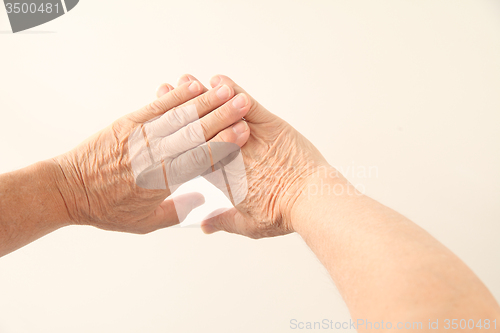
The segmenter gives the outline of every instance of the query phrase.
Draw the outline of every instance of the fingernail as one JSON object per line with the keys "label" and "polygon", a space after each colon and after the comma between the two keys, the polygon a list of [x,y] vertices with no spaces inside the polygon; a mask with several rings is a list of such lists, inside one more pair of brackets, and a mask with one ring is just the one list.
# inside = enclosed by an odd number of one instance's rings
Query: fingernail
{"label": "fingernail", "polygon": [[171,90],[170,86],[166,84],[161,84],[163,85],[158,86],[156,90],[157,93],[163,92],[163,91],[165,92],[161,94],[164,94],[170,91]]}
{"label": "fingernail", "polygon": [[221,80],[220,76],[215,76],[213,77],[212,77],[210,81],[210,85],[213,87],[215,87],[219,84]]}
{"label": "fingernail", "polygon": [[239,109],[243,108],[247,103],[247,99],[245,95],[243,94],[239,94],[233,101],[232,105],[236,108]]}
{"label": "fingernail", "polygon": [[213,225],[209,224],[205,224],[203,225],[202,226],[202,231],[206,234],[210,234],[216,232],[217,230]]}
{"label": "fingernail", "polygon": [[182,76],[178,79],[177,84],[180,85],[190,81],[192,80],[186,75],[184,75]]}
{"label": "fingernail", "polygon": [[233,126],[233,131],[238,135],[245,133],[248,129],[248,125],[245,121],[241,121],[239,122]]}
{"label": "fingernail", "polygon": [[194,81],[189,85],[188,89],[192,92],[194,93],[199,91],[200,89],[200,83],[199,85],[198,81]]}
{"label": "fingernail", "polygon": [[226,85],[224,85],[218,89],[216,93],[219,99],[224,100],[228,99],[230,94],[230,90],[228,86]]}

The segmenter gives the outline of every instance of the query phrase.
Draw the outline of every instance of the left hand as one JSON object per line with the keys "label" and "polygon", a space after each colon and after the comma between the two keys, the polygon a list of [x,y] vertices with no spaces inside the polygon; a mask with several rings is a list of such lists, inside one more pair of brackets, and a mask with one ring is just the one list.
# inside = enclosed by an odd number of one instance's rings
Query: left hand
{"label": "left hand", "polygon": [[141,188],[136,184],[130,163],[128,140],[131,133],[141,125],[181,105],[195,104],[198,115],[206,142],[231,142],[241,147],[247,141],[249,134],[248,126],[241,120],[249,110],[249,104],[237,109],[230,101],[234,98],[234,89],[226,85],[208,91],[195,79],[180,85],[174,89],[168,85],[161,86],[157,93],[164,93],[160,98],[139,110],[121,118],[108,127],[88,139],[71,151],[53,159],[58,171],[56,176],[58,188],[67,212],[67,218],[70,224],[88,224],[102,229],[138,233],[146,233],[179,223],[191,210],[204,202],[203,195],[196,193],[187,194],[177,197],[175,206],[172,199],[165,200],[171,193],[169,189],[155,190]]}

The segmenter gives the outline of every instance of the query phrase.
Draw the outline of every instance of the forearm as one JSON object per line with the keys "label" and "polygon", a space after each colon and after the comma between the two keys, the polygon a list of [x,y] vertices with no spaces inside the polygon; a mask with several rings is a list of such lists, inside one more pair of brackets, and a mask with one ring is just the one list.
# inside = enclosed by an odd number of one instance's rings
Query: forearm
{"label": "forearm", "polygon": [[[499,307],[489,291],[467,266],[450,251],[425,231],[403,216],[373,200],[361,194],[354,194],[354,188],[344,180],[331,178],[327,179],[316,177],[309,183],[323,190],[314,195],[304,195],[298,202],[292,216],[293,227],[304,239],[326,267],[344,298],[354,318],[366,318],[374,320],[392,320],[417,319],[421,321],[436,318],[493,319],[499,316]],[[328,191],[328,187],[336,190]]]}
{"label": "forearm", "polygon": [[57,165],[50,161],[44,161],[10,173],[0,175],[0,257],[13,251],[63,226],[68,223],[67,212],[57,187]]}

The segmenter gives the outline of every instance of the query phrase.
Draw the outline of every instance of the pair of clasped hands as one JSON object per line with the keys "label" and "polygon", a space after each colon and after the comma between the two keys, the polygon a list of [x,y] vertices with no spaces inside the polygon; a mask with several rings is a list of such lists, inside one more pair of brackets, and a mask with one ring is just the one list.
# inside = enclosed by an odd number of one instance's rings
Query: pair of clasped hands
{"label": "pair of clasped hands", "polygon": [[[286,234],[294,231],[293,214],[304,194],[309,178],[319,166],[331,168],[316,148],[287,123],[267,110],[228,77],[221,75],[214,76],[210,81],[211,89],[207,89],[192,75],[183,75],[175,88],[169,84],[162,84],[157,91],[157,99],[139,110],[121,118],[71,151],[55,158],[64,176],[58,186],[63,198],[71,224],[88,224],[102,229],[144,234],[180,223],[190,211],[204,203],[204,197],[198,193],[191,193],[169,198],[175,188],[150,189],[139,186],[131,164],[131,150],[129,142],[133,133],[140,133],[140,129],[155,126],[157,132],[166,132],[169,127],[182,127],[186,122],[175,110],[191,110],[197,113],[197,144],[206,142],[214,148],[216,143],[230,143],[240,148],[245,168],[245,197],[238,201],[234,208],[212,213],[209,218],[202,221],[202,230],[208,234],[221,230],[256,238]],[[190,157],[193,165],[209,157],[183,154],[183,158]],[[170,173],[182,172],[190,168],[184,161],[184,166],[173,169]],[[170,145],[167,149],[181,151],[186,149]],[[186,140],[178,140],[174,145],[186,145]],[[186,127],[185,131],[195,132],[192,127]],[[195,172],[190,178],[201,175]],[[218,152],[212,148],[213,156]]]}
{"label": "pair of clasped hands", "polygon": [[209,234],[221,230],[254,238],[277,236],[296,231],[326,267],[345,301],[354,320],[358,318],[372,322],[428,322],[429,318],[474,318],[476,323],[500,318],[500,307],[485,285],[459,258],[420,227],[397,212],[356,191],[342,175],[329,165],[313,145],[288,124],[268,111],[229,78],[219,75],[211,78],[209,90],[191,75],[184,75],[175,88],[165,83],[158,89],[155,101],[137,111],[123,117],[70,151],[55,158],[0,176],[0,257],[64,225],[87,224],[103,229],[144,234],[177,224],[194,208],[204,203],[204,197],[198,193],[171,196],[179,185],[198,176],[204,177],[224,192],[219,172],[223,174],[224,182],[232,187],[233,208],[216,210],[201,222],[202,231]]}

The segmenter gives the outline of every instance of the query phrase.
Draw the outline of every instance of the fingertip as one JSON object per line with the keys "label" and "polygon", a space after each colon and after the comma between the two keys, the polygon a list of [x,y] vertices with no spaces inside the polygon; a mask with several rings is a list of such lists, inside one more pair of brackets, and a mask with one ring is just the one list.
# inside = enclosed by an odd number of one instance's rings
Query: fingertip
{"label": "fingertip", "polygon": [[235,109],[240,110],[241,110],[246,107],[249,103],[250,98],[244,93],[238,93],[234,98],[232,102],[232,105]]}
{"label": "fingertip", "polygon": [[205,198],[201,193],[195,192],[191,192],[193,193],[188,193],[177,196],[172,199],[179,222],[184,221],[191,211],[205,203]]}
{"label": "fingertip", "polygon": [[159,85],[158,88],[156,90],[156,95],[158,98],[164,95],[174,89],[170,84],[166,83]]}
{"label": "fingertip", "polygon": [[212,234],[218,231],[218,229],[214,226],[213,225],[208,223],[203,223],[206,221],[203,221],[201,225],[201,230],[206,234]]}
{"label": "fingertip", "polygon": [[198,81],[194,81],[189,85],[188,89],[193,93],[197,93],[201,91],[201,85]]}
{"label": "fingertip", "polygon": [[178,79],[177,84],[178,86],[183,84],[185,83],[193,80],[191,75],[189,74],[185,74],[183,75]]}
{"label": "fingertip", "polygon": [[221,81],[223,79],[219,76],[221,75],[217,75],[213,76],[210,80],[210,84],[212,88],[216,87]]}
{"label": "fingertip", "polygon": [[243,120],[242,120],[232,126],[232,129],[236,135],[236,141],[235,143],[240,147],[241,147],[248,141],[250,134],[250,129],[247,122]]}
{"label": "fingertip", "polygon": [[204,204],[205,202],[205,197],[200,193],[195,192],[193,193],[192,194],[192,204],[193,208],[192,209],[196,208]]}

